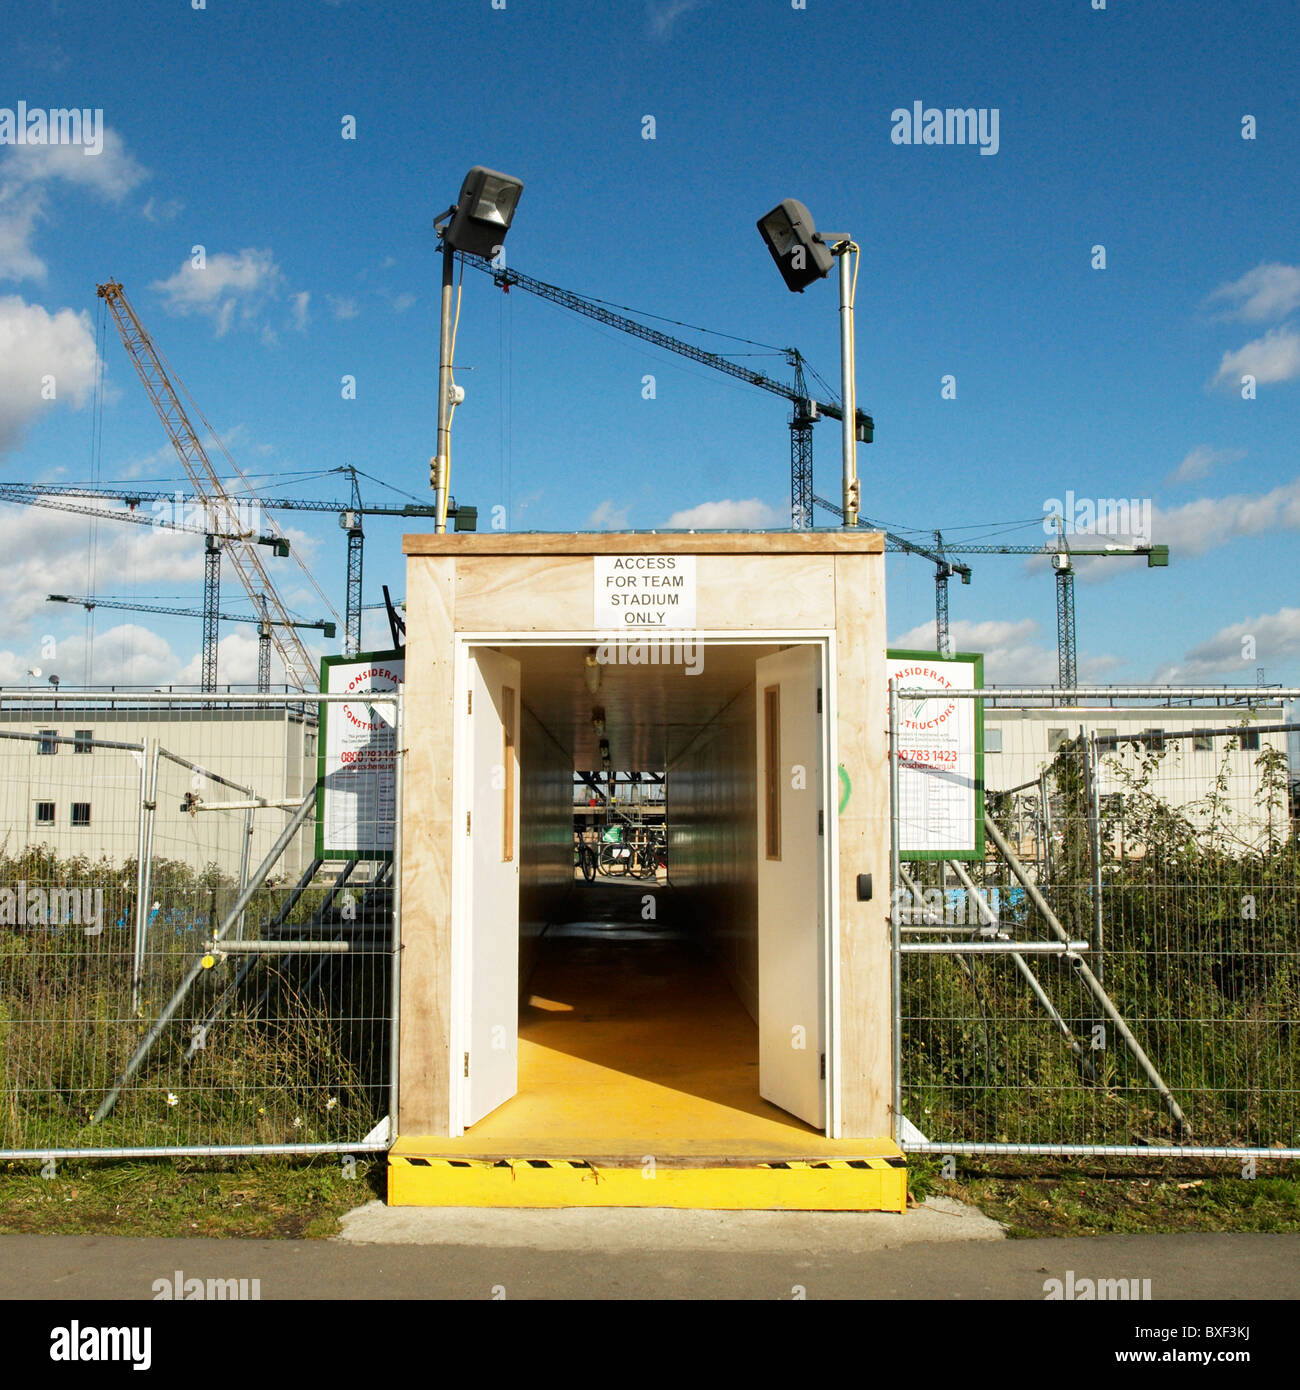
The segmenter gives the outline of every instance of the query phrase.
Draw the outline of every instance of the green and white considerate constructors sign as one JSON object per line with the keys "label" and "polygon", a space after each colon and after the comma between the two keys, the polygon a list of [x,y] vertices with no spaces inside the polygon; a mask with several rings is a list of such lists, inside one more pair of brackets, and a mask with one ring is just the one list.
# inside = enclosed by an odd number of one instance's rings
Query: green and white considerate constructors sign
{"label": "green and white considerate constructors sign", "polygon": [[396,809],[396,703],[378,698],[396,692],[404,678],[404,652],[387,651],[321,659],[321,688],[323,693],[345,693],[356,698],[322,705],[318,759],[316,857],[327,859],[352,858],[381,859],[392,857]]}
{"label": "green and white considerate constructors sign", "polygon": [[899,853],[903,860],[950,859],[978,860],[984,857],[984,763],[982,698],[952,698],[953,691],[983,688],[983,656],[961,652],[945,657],[932,652],[892,650],[887,652],[887,676],[898,689],[918,689],[934,695],[900,697],[898,704]]}

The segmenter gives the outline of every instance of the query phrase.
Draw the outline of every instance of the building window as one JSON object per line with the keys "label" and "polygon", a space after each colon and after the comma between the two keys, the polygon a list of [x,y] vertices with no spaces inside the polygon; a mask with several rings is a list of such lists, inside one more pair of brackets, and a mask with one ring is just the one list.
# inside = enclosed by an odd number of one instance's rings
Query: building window
{"label": "building window", "polygon": [[91,754],[93,750],[93,731],[86,729],[74,730],[74,746],[73,750],[75,754]]}
{"label": "building window", "polygon": [[51,801],[36,801],[35,806],[35,822],[39,825],[53,825],[55,821],[55,803]]}
{"label": "building window", "polygon": [[1114,751],[1115,745],[1112,741],[1117,739],[1117,728],[1098,728],[1095,732],[1095,736],[1102,751]]}
{"label": "building window", "polygon": [[1059,728],[1048,728],[1048,752],[1058,752],[1069,740],[1069,733],[1067,729]]}
{"label": "building window", "polygon": [[1149,728],[1142,731],[1141,740],[1149,751],[1159,752],[1164,750],[1164,730],[1160,728]]}
{"label": "building window", "polygon": [[70,822],[73,827],[88,827],[91,823],[91,802],[72,802]]}
{"label": "building window", "polygon": [[1192,748],[1194,752],[1214,752],[1214,739],[1211,733],[1193,733],[1192,742]]}
{"label": "building window", "polygon": [[1239,736],[1239,744],[1241,751],[1260,751],[1260,736],[1258,731],[1243,731]]}
{"label": "building window", "polygon": [[1000,753],[1002,749],[1002,726],[989,725],[985,727],[984,748],[985,753]]}
{"label": "building window", "polygon": [[57,751],[58,746],[57,739],[57,730],[40,730],[37,751],[39,755],[54,755]]}

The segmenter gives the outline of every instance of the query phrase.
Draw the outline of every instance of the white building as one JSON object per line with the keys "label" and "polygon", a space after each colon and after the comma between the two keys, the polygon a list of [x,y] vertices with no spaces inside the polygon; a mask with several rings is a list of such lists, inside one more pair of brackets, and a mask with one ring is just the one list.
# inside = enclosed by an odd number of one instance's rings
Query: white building
{"label": "white building", "polygon": [[[1229,850],[1244,851],[1261,846],[1272,832],[1285,837],[1288,809],[1285,789],[1271,801],[1264,791],[1260,754],[1271,749],[1281,756],[1281,781],[1286,779],[1287,733],[1274,727],[1286,723],[1285,706],[1277,701],[1246,706],[1238,704],[1168,704],[1137,707],[1057,706],[1026,707],[985,702],[985,791],[1018,793],[1016,835],[1026,853],[1037,857],[1043,832],[1038,781],[1064,744],[1081,734],[1096,741],[1103,815],[1119,820],[1146,752],[1163,753],[1145,790],[1188,818],[1195,827],[1205,832],[1216,815],[1220,843]],[[1222,791],[1215,791],[1220,775],[1226,779]],[[1212,794],[1217,796],[1217,812],[1210,804]]]}
{"label": "white building", "polygon": [[[250,867],[257,867],[284,828],[291,811],[278,808],[208,810],[212,804],[246,802],[254,797],[297,805],[315,784],[317,769],[316,707],[312,704],[221,703],[200,705],[179,694],[171,705],[144,703],[127,695],[59,695],[36,704],[6,699],[0,694],[0,854],[13,857],[31,846],[44,845],[61,857],[107,858],[115,864],[137,857],[140,847],[142,773],[157,769],[152,855],[200,868],[215,863],[224,874],[237,878],[247,840]],[[312,820],[288,849],[274,876],[296,875],[313,857]]]}

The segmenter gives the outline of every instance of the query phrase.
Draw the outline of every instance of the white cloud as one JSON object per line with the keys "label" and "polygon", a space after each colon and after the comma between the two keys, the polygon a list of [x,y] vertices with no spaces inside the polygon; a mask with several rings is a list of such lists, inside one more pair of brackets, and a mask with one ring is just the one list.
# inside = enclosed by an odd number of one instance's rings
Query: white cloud
{"label": "white cloud", "polygon": [[673,512],[665,525],[672,529],[760,529],[786,524],[789,519],[759,498],[743,500],[727,499],[699,504],[694,507]]}
{"label": "white cloud", "polygon": [[[67,308],[52,313],[15,295],[0,297],[0,454],[16,446],[30,422],[56,402],[70,402],[79,409],[94,387],[98,358],[90,315]],[[54,402],[43,398],[52,389],[56,393]]]}
{"label": "white cloud", "polygon": [[133,157],[116,131],[106,127],[103,131],[103,147],[99,155],[87,155],[81,145],[41,145],[7,146],[0,162],[0,279],[43,279],[47,267],[32,245],[37,226],[49,216],[50,191],[57,183],[89,191],[99,198],[118,203],[150,175]]}
{"label": "white cloud", "polygon": [[[1039,624],[1032,618],[1017,621],[999,620],[978,621],[960,620],[951,622],[949,630],[956,651],[981,652],[985,655],[984,678],[987,683],[1014,684],[1038,684],[1055,682],[1058,672],[1057,653],[1038,644]],[[889,646],[904,649],[930,650],[935,648],[936,634],[934,621],[922,624],[890,640]]]}
{"label": "white cloud", "polygon": [[300,331],[304,331],[309,321],[309,313],[310,291],[303,291],[291,296],[291,317],[294,328]]}
{"label": "white cloud", "polygon": [[[229,631],[219,638],[217,646],[218,685],[236,684],[256,685],[258,669],[258,640],[254,625],[247,625]],[[202,653],[198,650],[172,679],[178,684],[199,686],[202,679]],[[284,685],[283,665],[273,645],[271,653],[271,685]]]}
{"label": "white cloud", "polygon": [[0,183],[0,278],[18,280],[43,278],[46,270],[45,264],[31,245],[38,222],[43,218],[43,199],[39,192],[27,191],[16,185]]}
{"label": "white cloud", "polygon": [[12,145],[6,147],[7,153],[0,171],[6,181],[29,185],[58,182],[89,189],[99,196],[113,202],[119,202],[149,176],[149,172],[131,155],[117,131],[104,126],[102,152],[88,155],[84,146],[71,144]]}
{"label": "white cloud", "polygon": [[[85,685],[128,685],[154,687],[176,682],[180,662],[168,642],[160,635],[143,624],[144,618],[116,622],[94,631],[90,645],[90,660],[87,664],[87,644],[83,632],[59,641],[57,657],[45,663],[46,670],[58,673],[65,688]],[[117,618],[109,609],[99,614],[100,622]]]}
{"label": "white cloud", "polygon": [[1239,461],[1245,454],[1245,450],[1235,449],[1231,450],[1217,449],[1208,445],[1198,445],[1190,451],[1166,480],[1174,485],[1198,480],[1207,476],[1213,469],[1221,464]]}
{"label": "white cloud", "polygon": [[[983,653],[985,684],[1016,685],[1053,685],[1060,673],[1056,646],[1044,646],[1040,640],[1040,626],[1034,619],[1017,620],[950,621],[949,633],[956,651]],[[889,640],[890,648],[934,650],[936,638],[935,625],[931,620]],[[1082,683],[1101,681],[1120,661],[1114,655],[1103,655],[1079,657],[1079,677]]]}
{"label": "white cloud", "polygon": [[[1254,685],[1256,666],[1275,667],[1300,659],[1300,608],[1282,608],[1275,612],[1248,618],[1222,628],[1209,639],[1188,651],[1182,661],[1162,667],[1152,679],[1161,683],[1193,683],[1213,680]],[[1246,638],[1254,639],[1249,647],[1245,642]]]}
{"label": "white cloud", "polygon": [[629,505],[617,507],[613,501],[607,499],[600,502],[587,518],[586,527],[590,529],[627,530]]}
{"label": "white cloud", "polygon": [[402,292],[392,296],[390,303],[394,312],[400,314],[405,312],[414,305],[417,297],[411,292]]}
{"label": "white cloud", "polygon": [[[1156,508],[1153,513],[1152,531],[1154,540],[1169,545],[1174,563],[1182,556],[1198,555],[1236,539],[1278,530],[1300,529],[1300,477],[1260,495],[1232,495],[1216,498],[1204,498],[1167,510]],[[1109,560],[1101,563],[1108,565],[1118,563]]]}
{"label": "white cloud", "polygon": [[1286,381],[1300,375],[1300,333],[1289,327],[1280,327],[1269,330],[1262,338],[1252,340],[1234,352],[1225,352],[1211,385],[1239,386],[1242,375],[1252,375],[1260,385]]}
{"label": "white cloud", "polygon": [[207,256],[202,269],[187,261],[168,279],[155,282],[150,287],[164,294],[168,310],[181,315],[200,314],[212,318],[219,336],[228,331],[237,316],[244,325],[253,325],[268,301],[279,296],[283,276],[269,249],[246,248],[237,255],[222,252]]}
{"label": "white cloud", "polygon": [[326,300],[335,319],[339,321],[351,320],[358,317],[360,310],[354,298],[326,294]]}
{"label": "white cloud", "polygon": [[177,199],[168,199],[159,201],[151,196],[141,208],[141,215],[147,220],[154,223],[168,223],[174,220],[184,209],[184,203]]}
{"label": "white cloud", "polygon": [[[91,519],[83,515],[43,508],[5,504],[0,507],[0,552],[7,558],[0,570],[0,607],[10,632],[26,623],[44,633],[64,610],[46,602],[49,592],[84,593],[88,579],[87,548]],[[201,583],[203,568],[203,537],[130,523],[107,520],[98,523],[94,571],[97,591],[107,595],[119,592],[121,584],[164,586]]]}
{"label": "white cloud", "polygon": [[704,0],[650,0],[647,6],[647,14],[651,33],[658,38],[669,37],[679,18],[699,8],[704,4]]}
{"label": "white cloud", "polygon": [[1278,263],[1265,263],[1256,267],[1237,280],[1219,287],[1208,296],[1206,303],[1229,301],[1228,316],[1249,322],[1264,322],[1283,318],[1300,305],[1300,268]]}

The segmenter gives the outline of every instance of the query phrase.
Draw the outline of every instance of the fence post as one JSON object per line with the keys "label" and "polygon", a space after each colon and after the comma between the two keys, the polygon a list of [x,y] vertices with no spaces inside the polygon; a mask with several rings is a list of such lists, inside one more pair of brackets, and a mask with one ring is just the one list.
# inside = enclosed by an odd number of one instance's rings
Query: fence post
{"label": "fence post", "polygon": [[890,899],[892,1020],[892,1054],[893,1130],[895,1143],[902,1144],[902,1048],[901,1023],[902,1001],[901,978],[901,926],[897,909],[897,896],[901,880],[899,778],[898,717],[896,680],[891,677],[889,684],[889,727],[891,852]]}
{"label": "fence post", "polygon": [[394,822],[392,856],[390,983],[389,1098],[389,1144],[395,1143],[398,1137],[399,1071],[400,1045],[400,1013],[402,866],[402,812],[404,751],[404,694],[399,690],[395,696],[394,767]]}
{"label": "fence post", "polygon": [[1105,940],[1100,829],[1100,804],[1097,753],[1095,734],[1087,734],[1081,725],[1080,736],[1088,811],[1089,846],[1091,866],[1094,940],[1093,947],[1097,979],[1104,984],[1105,972]]}
{"label": "fence post", "polygon": [[[136,924],[132,979],[132,1014],[137,1017],[140,1013],[144,963],[146,952],[152,882],[152,863],[154,820],[156,805],[159,744],[157,738],[146,738],[144,746],[145,754],[142,776],[141,820],[139,837],[140,853],[137,880]],[[148,748],[152,745],[152,759],[148,755]]]}

